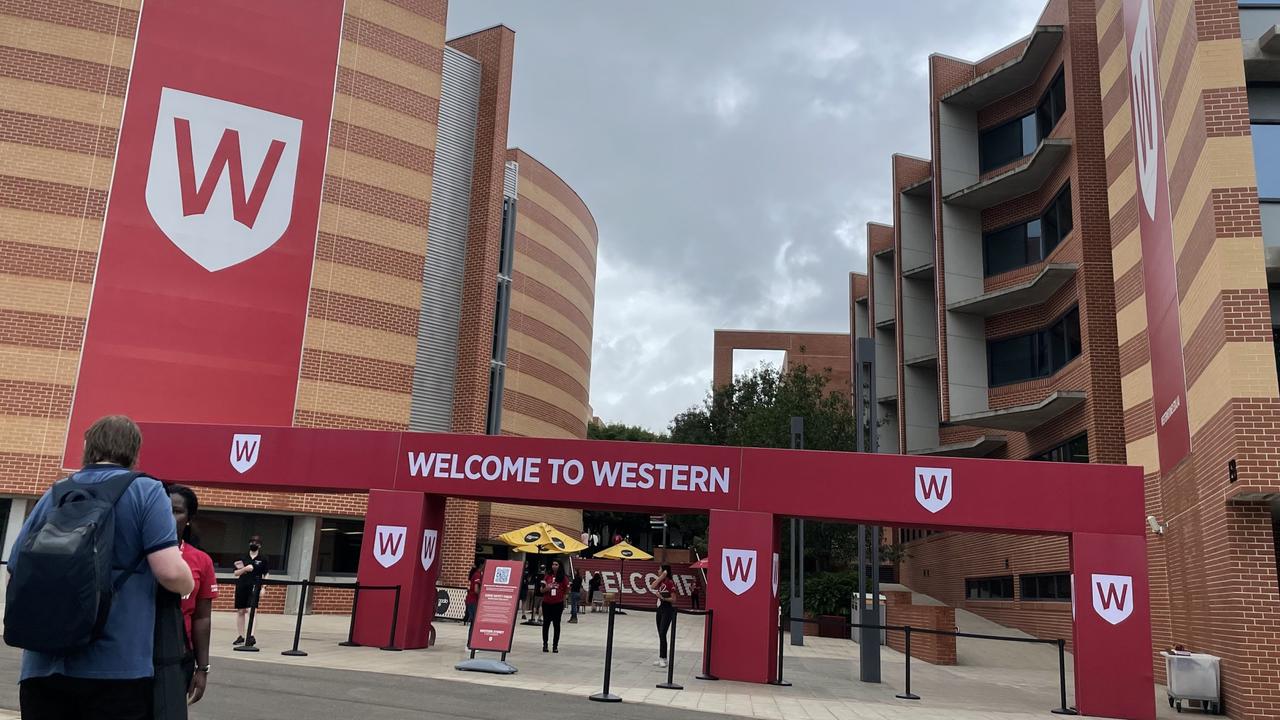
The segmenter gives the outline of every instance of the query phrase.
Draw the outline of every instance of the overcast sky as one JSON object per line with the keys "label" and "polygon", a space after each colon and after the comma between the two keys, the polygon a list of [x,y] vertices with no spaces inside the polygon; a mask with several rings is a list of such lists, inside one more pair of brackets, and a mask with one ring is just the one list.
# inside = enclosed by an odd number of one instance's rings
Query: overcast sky
{"label": "overcast sky", "polygon": [[790,2],[746,0],[660,0],[620,3],[595,0],[454,0],[448,9],[450,38],[502,22],[517,32],[509,143],[532,153],[577,190],[597,220],[599,235],[591,403],[600,418],[663,430],[674,415],[701,400],[710,386],[714,328],[847,332],[847,273],[865,268],[865,222],[891,220],[890,153],[928,154],[927,57],[932,51],[975,60],[1028,34],[1044,5],[1036,0],[809,0]]}

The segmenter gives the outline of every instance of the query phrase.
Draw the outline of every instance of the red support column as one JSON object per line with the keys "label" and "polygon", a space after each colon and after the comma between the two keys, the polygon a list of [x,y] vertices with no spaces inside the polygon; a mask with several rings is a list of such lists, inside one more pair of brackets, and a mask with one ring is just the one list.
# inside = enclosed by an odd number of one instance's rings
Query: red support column
{"label": "red support column", "polygon": [[1071,536],[1071,560],[1073,576],[1073,621],[1076,706],[1083,715],[1140,720],[1154,720],[1155,714],[1152,661],[1152,649],[1146,545],[1145,536],[1076,533]]}
{"label": "red support column", "polygon": [[[371,490],[369,498],[357,581],[363,586],[400,586],[399,613],[393,646],[403,649],[427,648],[436,599],[436,581],[440,566],[440,552],[445,510],[445,497],[415,492]],[[387,590],[362,591],[355,626],[355,641],[363,645],[382,647],[386,645],[390,636],[395,593]]]}
{"label": "red support column", "polygon": [[778,606],[775,557],[779,550],[778,518],[770,513],[711,510],[710,516],[707,608],[714,611],[714,630],[712,637],[713,672],[722,679],[758,683],[768,682],[776,677],[778,630]]}

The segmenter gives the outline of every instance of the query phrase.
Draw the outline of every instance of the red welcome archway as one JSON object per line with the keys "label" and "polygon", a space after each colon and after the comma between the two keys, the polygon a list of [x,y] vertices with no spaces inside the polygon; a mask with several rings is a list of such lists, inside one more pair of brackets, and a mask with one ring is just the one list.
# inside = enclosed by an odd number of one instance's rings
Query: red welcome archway
{"label": "red welcome archway", "polygon": [[[763,683],[775,675],[778,601],[771,577],[779,545],[780,516],[935,529],[1067,535],[1071,543],[1076,703],[1083,714],[1143,720],[1155,717],[1142,470],[1134,467],[892,455],[399,432],[182,424],[144,423],[143,468],[166,479],[201,485],[287,491],[370,492],[366,525],[375,530],[363,551],[358,575],[362,583],[403,585],[398,639],[408,647],[424,647],[432,612],[446,496],[582,508],[610,508],[649,513],[698,510],[710,512],[710,563],[722,568],[723,580],[709,585],[706,605],[715,611],[714,650],[717,674],[726,679]],[[360,605],[364,628],[386,627],[391,604],[372,599]],[[728,577],[729,563],[756,571]]]}

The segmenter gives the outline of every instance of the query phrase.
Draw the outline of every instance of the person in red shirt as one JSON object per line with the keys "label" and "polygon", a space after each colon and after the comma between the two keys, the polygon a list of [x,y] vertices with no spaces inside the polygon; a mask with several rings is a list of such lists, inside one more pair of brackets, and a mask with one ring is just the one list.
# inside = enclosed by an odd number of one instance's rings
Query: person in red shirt
{"label": "person in red shirt", "polygon": [[479,562],[474,562],[468,576],[468,586],[465,598],[465,609],[463,621],[464,626],[474,621],[477,606],[482,582],[482,572]]}
{"label": "person in red shirt", "polygon": [[658,595],[656,622],[659,639],[659,657],[653,664],[659,667],[666,667],[668,663],[668,634],[675,615],[674,599],[677,588],[673,579],[670,564],[663,564],[657,577],[649,589]]}
{"label": "person in red shirt", "polygon": [[188,702],[194,704],[202,698],[207,686],[211,629],[211,611],[213,599],[218,596],[218,587],[213,564],[210,556],[192,544],[193,532],[191,522],[198,512],[198,498],[192,489],[181,485],[170,485],[168,490],[179,539],[179,547],[183,559],[190,568],[195,582],[193,591],[182,598],[181,602],[189,648],[194,654],[195,666],[188,684]]}
{"label": "person in red shirt", "polygon": [[569,588],[569,583],[559,560],[553,560],[550,570],[541,582],[543,624],[542,628],[543,646],[543,652],[548,652],[548,634],[553,624],[554,630],[551,648],[551,652],[558,653],[558,644],[561,632],[561,619],[563,612],[565,599]]}

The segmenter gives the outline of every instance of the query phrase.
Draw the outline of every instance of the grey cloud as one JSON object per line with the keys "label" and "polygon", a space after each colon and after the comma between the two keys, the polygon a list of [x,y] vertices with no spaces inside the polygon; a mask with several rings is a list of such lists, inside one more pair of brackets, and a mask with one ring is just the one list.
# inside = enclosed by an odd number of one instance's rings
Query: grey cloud
{"label": "grey cloud", "polygon": [[450,5],[449,36],[503,22],[517,31],[510,141],[547,163],[580,193],[598,221],[601,242],[591,396],[595,412],[606,419],[663,429],[672,416],[700,399],[710,383],[712,330],[717,327],[845,331],[847,272],[865,266],[865,222],[890,220],[889,156],[893,151],[927,155],[926,55],[935,51],[973,59],[1014,41],[1030,29],[1041,7],[1025,0],[963,0],[776,2],[739,1],[614,3],[561,0],[518,1],[456,0]]}

